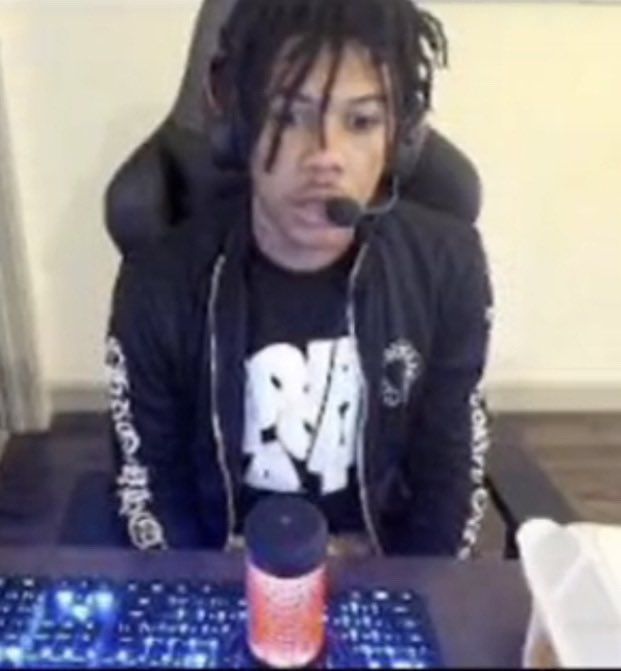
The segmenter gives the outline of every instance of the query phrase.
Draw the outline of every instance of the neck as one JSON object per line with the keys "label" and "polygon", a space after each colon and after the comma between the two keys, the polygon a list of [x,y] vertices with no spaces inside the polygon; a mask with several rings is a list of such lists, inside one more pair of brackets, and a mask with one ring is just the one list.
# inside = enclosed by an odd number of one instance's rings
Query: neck
{"label": "neck", "polygon": [[350,238],[345,238],[342,244],[319,247],[305,246],[297,242],[285,233],[283,229],[275,225],[255,198],[252,207],[252,228],[255,241],[260,251],[275,264],[282,268],[296,272],[313,272],[321,270],[329,266],[335,262],[347,252],[354,240],[353,231]]}

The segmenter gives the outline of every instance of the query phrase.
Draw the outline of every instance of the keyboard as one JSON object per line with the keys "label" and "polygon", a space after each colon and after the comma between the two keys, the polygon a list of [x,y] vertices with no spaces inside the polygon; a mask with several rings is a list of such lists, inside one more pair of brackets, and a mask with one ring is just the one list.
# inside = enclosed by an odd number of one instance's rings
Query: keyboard
{"label": "keyboard", "polygon": [[[215,668],[253,668],[245,643],[246,602],[241,587],[197,581],[121,581],[92,577],[70,577],[59,579],[31,576],[0,577],[0,668],[7,668]],[[332,596],[327,611],[327,647],[321,666],[325,668],[425,668],[442,666],[440,653],[423,598],[412,591],[377,590],[345,590]]]}

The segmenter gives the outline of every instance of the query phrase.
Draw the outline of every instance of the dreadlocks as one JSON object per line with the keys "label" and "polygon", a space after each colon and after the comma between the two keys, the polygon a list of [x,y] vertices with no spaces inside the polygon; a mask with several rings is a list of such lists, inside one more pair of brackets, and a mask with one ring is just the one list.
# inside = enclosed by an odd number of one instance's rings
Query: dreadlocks
{"label": "dreadlocks", "polygon": [[[249,148],[253,146],[264,124],[269,98],[268,90],[275,62],[283,56],[283,47],[288,46],[278,76],[277,86],[283,93],[284,112],[288,115],[292,101],[324,47],[328,47],[331,55],[330,67],[321,102],[322,119],[330,102],[331,90],[347,43],[353,40],[367,49],[387,98],[386,84],[380,68],[386,67],[390,77],[392,104],[397,124],[397,138],[417,123],[430,107],[435,67],[447,65],[447,41],[441,24],[437,19],[408,0],[238,0],[229,19],[221,30],[218,55],[214,61],[217,80],[214,84],[216,98],[226,113],[242,123],[245,131],[244,144]],[[265,168],[269,171],[277,156],[281,142],[284,124],[283,119],[276,124]]]}

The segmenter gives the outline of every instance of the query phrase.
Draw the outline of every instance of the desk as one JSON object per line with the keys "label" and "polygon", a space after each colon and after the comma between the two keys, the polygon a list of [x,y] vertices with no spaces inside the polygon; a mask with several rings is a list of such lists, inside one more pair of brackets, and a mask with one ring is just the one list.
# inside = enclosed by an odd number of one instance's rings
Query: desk
{"label": "desk", "polygon": [[[529,598],[518,563],[491,559],[468,562],[457,562],[446,559],[378,558],[355,559],[343,558],[329,561],[332,588],[360,586],[366,587],[381,586],[394,589],[408,587],[425,596],[447,666],[476,667],[519,667],[528,615]],[[0,574],[32,574],[58,576],[65,574],[96,574],[112,578],[199,578],[225,582],[240,581],[243,576],[243,556],[238,553],[232,554],[172,551],[147,554],[129,550],[91,550],[34,546],[29,548],[1,547],[0,552]]]}

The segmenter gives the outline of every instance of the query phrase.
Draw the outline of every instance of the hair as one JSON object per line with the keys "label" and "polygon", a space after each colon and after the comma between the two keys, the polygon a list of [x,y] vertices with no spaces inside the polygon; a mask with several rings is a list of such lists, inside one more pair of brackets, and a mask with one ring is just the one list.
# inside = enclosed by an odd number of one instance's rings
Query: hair
{"label": "hair", "polygon": [[284,116],[289,113],[291,103],[323,49],[329,47],[331,60],[321,103],[322,118],[330,103],[331,94],[345,47],[352,41],[367,49],[387,99],[386,81],[381,68],[387,68],[390,81],[392,109],[395,113],[396,131],[388,150],[388,162],[394,158],[400,138],[417,126],[431,106],[435,68],[448,65],[448,45],[442,25],[434,16],[414,5],[411,0],[238,0],[220,33],[218,49],[212,62],[211,73],[213,95],[224,116],[243,126],[243,147],[251,151],[264,125],[269,104],[268,87],[274,75],[274,64],[282,57],[284,45],[290,46],[278,74],[278,86],[284,93],[283,115],[276,123],[265,167],[269,172],[277,156],[282,140]]}

